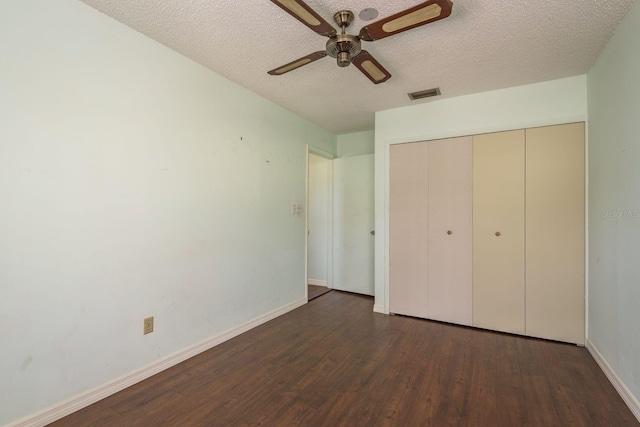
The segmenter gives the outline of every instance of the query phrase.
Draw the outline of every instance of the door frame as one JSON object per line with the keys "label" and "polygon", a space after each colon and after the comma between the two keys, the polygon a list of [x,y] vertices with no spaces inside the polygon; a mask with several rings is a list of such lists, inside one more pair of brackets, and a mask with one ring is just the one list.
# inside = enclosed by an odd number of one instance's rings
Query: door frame
{"label": "door frame", "polygon": [[308,263],[309,239],[309,156],[314,155],[329,160],[329,171],[328,175],[329,187],[328,201],[329,205],[327,208],[328,217],[327,226],[327,289],[333,289],[333,161],[337,157],[331,153],[306,144],[306,184],[305,189],[306,193],[305,200],[305,272],[304,288],[305,296],[308,302]]}

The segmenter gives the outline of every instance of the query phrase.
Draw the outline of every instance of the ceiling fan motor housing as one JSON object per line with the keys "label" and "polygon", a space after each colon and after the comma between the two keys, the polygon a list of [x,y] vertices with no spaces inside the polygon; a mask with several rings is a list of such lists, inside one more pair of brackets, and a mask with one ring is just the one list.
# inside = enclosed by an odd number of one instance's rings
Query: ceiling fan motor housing
{"label": "ceiling fan motor housing", "polygon": [[349,65],[352,58],[356,56],[361,50],[361,43],[359,37],[357,36],[346,34],[340,34],[328,39],[326,46],[326,51],[328,55],[338,60],[338,65],[344,67]]}

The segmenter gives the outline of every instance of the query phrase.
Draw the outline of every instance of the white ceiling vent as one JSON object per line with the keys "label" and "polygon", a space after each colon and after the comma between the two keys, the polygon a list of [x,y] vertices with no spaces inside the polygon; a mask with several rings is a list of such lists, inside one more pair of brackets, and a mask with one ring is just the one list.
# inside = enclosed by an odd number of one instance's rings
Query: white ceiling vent
{"label": "white ceiling vent", "polygon": [[442,95],[441,94],[440,88],[434,88],[432,89],[431,89],[409,93],[408,95],[411,100],[416,100],[431,97]]}

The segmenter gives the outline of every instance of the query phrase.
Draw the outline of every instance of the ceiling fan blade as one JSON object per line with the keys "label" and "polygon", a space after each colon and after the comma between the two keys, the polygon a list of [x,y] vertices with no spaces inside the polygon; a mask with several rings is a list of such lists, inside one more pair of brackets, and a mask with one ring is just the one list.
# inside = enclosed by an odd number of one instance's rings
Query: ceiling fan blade
{"label": "ceiling fan blade", "polygon": [[337,33],[334,27],[325,20],[302,0],[273,0],[271,1],[286,11],[291,15],[320,35],[331,37],[335,36]]}
{"label": "ceiling fan blade", "polygon": [[378,84],[386,81],[391,78],[391,74],[370,54],[366,50],[362,50],[357,56],[352,59],[352,63],[375,84]]}
{"label": "ceiling fan blade", "polygon": [[453,4],[450,0],[430,0],[423,3],[375,22],[366,26],[361,29],[359,36],[362,40],[369,41],[374,41],[420,26],[448,17],[451,13]]}
{"label": "ceiling fan blade", "polygon": [[293,61],[289,63],[267,72],[272,75],[281,75],[298,68],[308,64],[319,59],[326,57],[327,55],[326,51],[318,51]]}

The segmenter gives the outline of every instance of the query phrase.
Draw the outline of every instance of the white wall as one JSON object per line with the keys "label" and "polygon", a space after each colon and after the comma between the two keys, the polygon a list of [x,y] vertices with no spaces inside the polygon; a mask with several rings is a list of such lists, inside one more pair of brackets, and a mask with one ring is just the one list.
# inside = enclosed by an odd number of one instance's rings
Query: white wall
{"label": "white wall", "polygon": [[308,267],[307,277],[309,283],[322,286],[327,286],[328,276],[329,242],[331,206],[331,171],[332,161],[316,155],[309,154],[309,188],[308,193],[309,201],[308,208],[309,228],[308,243]]}
{"label": "white wall", "polygon": [[375,280],[375,311],[388,312],[388,218],[388,153],[390,144],[443,138],[580,121],[585,121],[587,110],[586,87],[586,75],[460,97],[430,101],[414,106],[400,108],[376,113],[375,144],[375,215],[376,219]]}
{"label": "white wall", "polygon": [[368,131],[365,131],[339,135],[337,137],[337,153],[339,158],[364,155],[373,154],[375,149],[375,133],[373,129]]}
{"label": "white wall", "polygon": [[[335,154],[336,136],[238,86],[75,0],[25,0],[0,2],[0,326],[0,426],[117,377],[272,310],[304,298],[305,215],[290,215],[290,202],[305,200],[306,143]],[[142,318],[155,315],[156,332],[142,336]]]}
{"label": "white wall", "polygon": [[597,349],[635,398],[636,416],[640,417],[640,311],[638,307],[640,300],[640,52],[637,45],[640,38],[640,5],[636,4],[627,15],[588,75],[589,125],[589,249],[589,344]]}

